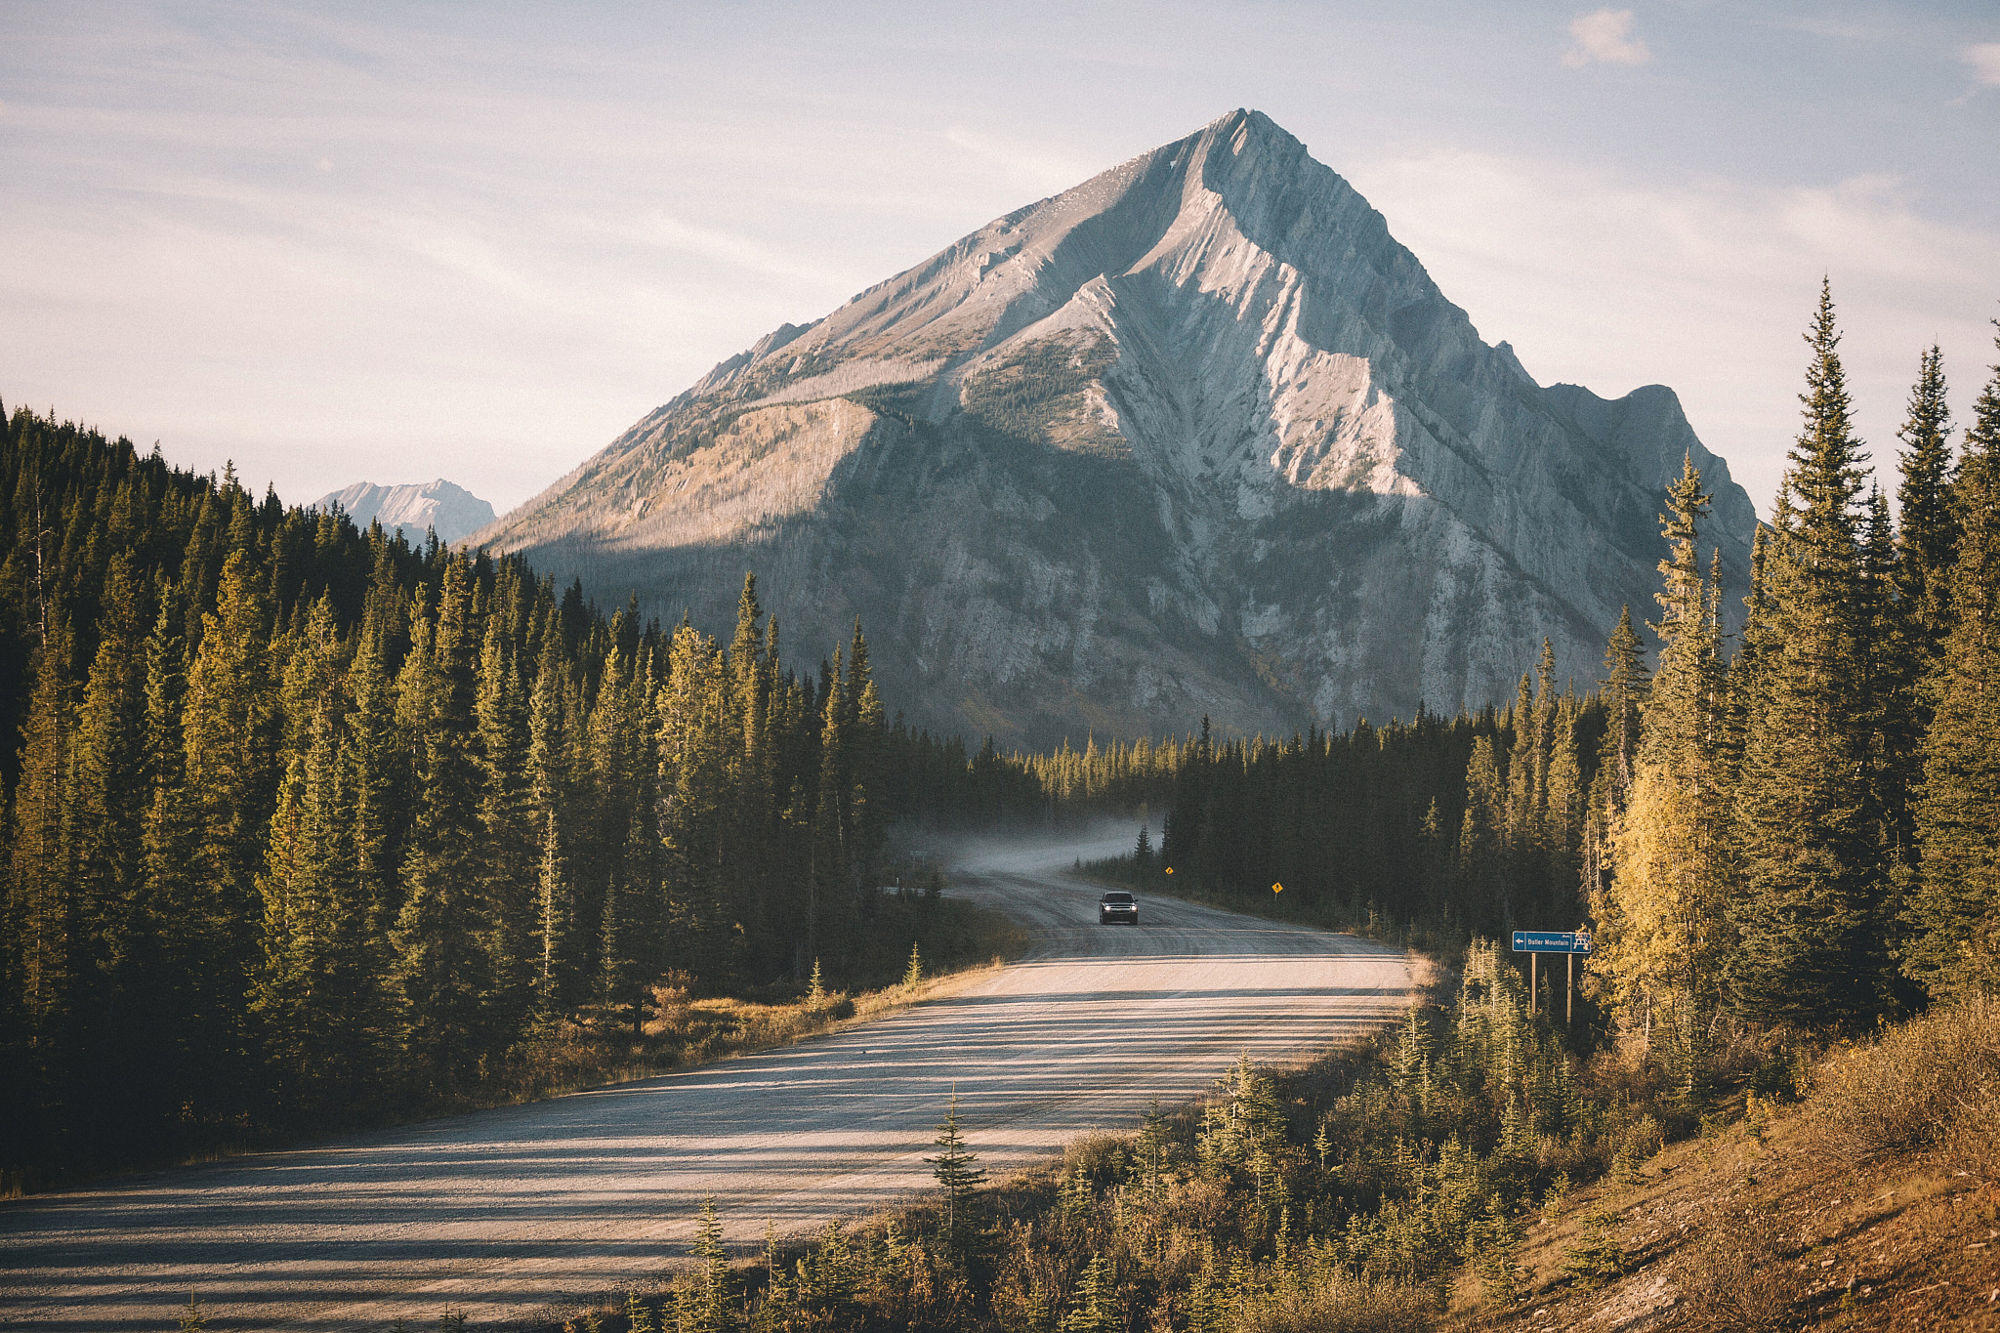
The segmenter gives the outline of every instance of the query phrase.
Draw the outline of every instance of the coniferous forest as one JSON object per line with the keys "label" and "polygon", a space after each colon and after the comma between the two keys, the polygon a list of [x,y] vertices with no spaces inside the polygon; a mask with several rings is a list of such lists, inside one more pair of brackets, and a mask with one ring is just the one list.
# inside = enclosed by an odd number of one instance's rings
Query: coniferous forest
{"label": "coniferous forest", "polygon": [[[1401,1331],[1457,1327],[1528,1310],[1522,1239],[1536,1211],[1553,1220],[1573,1189],[1607,1177],[1628,1182],[1668,1138],[1711,1134],[1740,1113],[1760,1147],[1776,1103],[1806,1096],[1807,1152],[1854,1163],[1936,1148],[1962,1176],[2000,1183],[2000,1049],[1992,997],[2000,981],[2000,365],[1954,458],[1939,353],[1924,353],[1901,439],[1898,526],[1852,433],[1831,298],[1824,294],[1811,328],[1804,424],[1771,522],[1759,531],[1742,635],[1724,636],[1725,591],[1701,538],[1708,497],[1691,465],[1664,496],[1662,583],[1646,641],[1628,613],[1611,635],[1595,689],[1555,680],[1547,647],[1508,707],[1274,741],[1197,737],[1146,752],[1170,761],[1156,772],[1115,746],[1081,772],[1023,760],[1029,772],[1069,771],[1079,789],[1168,795],[1163,838],[1092,872],[1158,892],[1195,892],[1259,911],[1401,934],[1429,946],[1458,976],[1375,1044],[1279,1075],[1238,1066],[1203,1106],[1150,1117],[1136,1135],[1074,1144],[1059,1168],[984,1194],[965,1189],[954,1116],[939,1126],[936,1203],[848,1235],[834,1227],[735,1276],[712,1238],[663,1303],[631,1295],[614,1329],[809,1329]],[[1808,1317],[1778,1274],[1789,1247],[1723,1208],[1682,1280],[1675,1328],[1791,1327]],[[1590,925],[1598,935],[1581,1022],[1566,1024],[1528,994],[1520,961],[1482,935]],[[1613,1210],[1598,1204],[1533,1299],[1593,1290],[1657,1258],[1628,1254]],[[1844,1042],[1821,1064],[1819,1042],[1930,1008],[1873,1044]]]}
{"label": "coniferous forest", "polygon": [[[1554,679],[1547,649],[1508,707],[1279,742],[1198,740],[1178,771],[1159,853],[1130,868],[1163,885],[1167,868],[1212,893],[1343,921],[1383,920],[1448,938],[1594,926],[1592,981],[1612,1020],[1691,1086],[1703,1078],[1710,1050],[1730,1024],[1849,1031],[1939,1000],[2000,987],[2000,367],[1986,384],[1955,452],[1939,351],[1922,354],[1897,450],[1897,523],[1852,422],[1832,295],[1825,288],[1809,329],[1803,421],[1771,520],[1756,533],[1749,589],[1726,590],[1701,532],[1709,498],[1691,465],[1664,496],[1662,586],[1643,636],[1630,610],[1611,636],[1595,688]],[[1724,635],[1726,597],[1745,603],[1741,634]]]}
{"label": "coniferous forest", "polygon": [[[946,1207],[851,1237],[835,1229],[741,1285],[706,1219],[700,1271],[677,1287],[680,1328],[1198,1328],[1420,1327],[1467,1264],[1496,1303],[1513,1300],[1522,1214],[1702,1123],[1721,1080],[1796,1093],[1794,1043],[2000,989],[2000,366],[1957,431],[1937,350],[1922,354],[1897,452],[1896,519],[1853,427],[1830,292],[1809,327],[1803,422],[1745,589],[1725,588],[1704,532],[1709,497],[1691,464],[1662,499],[1661,592],[1616,625],[1596,682],[1559,681],[1546,643],[1506,705],[1268,741],[1210,735],[1012,756],[912,732],[886,713],[860,627],[811,672],[792,669],[748,579],[730,642],[598,609],[513,560],[416,546],[185,472],[80,428],[16,411],[0,452],[0,725],[20,741],[7,755],[6,940],[0,1019],[6,1167],[20,1174],[148,1157],[469,1087],[564,1023],[641,1024],[664,983],[732,991],[813,986],[912,936],[911,898],[878,891],[896,823],[981,825],[1163,809],[1160,840],[1099,871],[1131,883],[1415,939],[1460,968],[1457,988],[1367,1052],[1276,1079],[1242,1066],[1209,1105],[1072,1153],[1059,1177],[985,1194],[948,1118],[936,1160]],[[1537,1014],[1515,957],[1484,941],[1511,928],[1595,930],[1581,1023],[1563,1030]],[[1580,1282],[1622,1263],[1610,1241],[1574,1256]],[[654,1307],[634,1298],[630,1328],[652,1327]]]}
{"label": "coniferous forest", "polygon": [[860,627],[812,670],[794,670],[748,579],[731,641],[595,610],[577,586],[558,591],[515,560],[460,554],[247,494],[232,478],[196,477],[90,431],[17,410],[0,435],[0,713],[9,815],[0,1010],[0,1170],[23,1179],[248,1140],[265,1127],[357,1118],[476,1086],[510,1055],[582,1015],[637,1026],[656,983],[734,991],[804,983],[818,965],[830,985],[860,983],[863,957],[901,963],[921,927],[898,896],[879,894],[888,824],[898,816],[935,822],[1038,808],[1038,787],[1018,764],[911,733],[885,716]]}

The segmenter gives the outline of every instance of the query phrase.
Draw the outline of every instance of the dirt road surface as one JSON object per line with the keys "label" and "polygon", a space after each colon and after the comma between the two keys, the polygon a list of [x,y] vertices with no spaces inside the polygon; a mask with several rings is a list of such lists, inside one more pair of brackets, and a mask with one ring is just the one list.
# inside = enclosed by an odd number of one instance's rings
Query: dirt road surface
{"label": "dirt road surface", "polygon": [[971,1145],[994,1176],[1023,1167],[1092,1129],[1131,1130],[1155,1098],[1167,1104],[1203,1093],[1241,1053],[1278,1062],[1350,1037],[1398,1016],[1410,997],[1411,959],[1377,944],[1156,898],[1145,902],[1139,928],[1096,925],[1095,889],[1062,874],[1073,858],[1120,852],[1131,842],[1124,832],[1104,842],[976,845],[963,854],[952,891],[1005,910],[1032,927],[1036,944],[1025,960],[887,1017],[796,1046],[690,1071],[514,1107],[408,1126],[308,1150],[260,1154],[120,1180],[95,1189],[0,1204],[0,1327],[41,1330],[167,1329],[192,1290],[215,1328],[387,1329],[398,1319],[426,1328],[447,1308],[467,1310],[474,1325],[519,1323],[631,1285],[647,1286],[686,1255],[702,1197],[714,1195],[731,1244],[753,1248],[770,1222],[782,1237],[908,1199],[933,1185],[923,1159],[955,1086]]}

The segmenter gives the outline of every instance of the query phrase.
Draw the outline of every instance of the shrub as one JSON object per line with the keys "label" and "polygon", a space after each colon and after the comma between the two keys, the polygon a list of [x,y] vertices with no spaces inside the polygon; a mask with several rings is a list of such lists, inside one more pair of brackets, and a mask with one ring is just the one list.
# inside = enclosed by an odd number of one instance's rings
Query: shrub
{"label": "shrub", "polygon": [[1963,1002],[1957,1008],[1963,1017],[1966,1063],[1952,1107],[1951,1119],[1944,1136],[1944,1148],[1951,1164],[1993,1184],[2000,1184],[2000,1002],[1987,998]]}
{"label": "shrub", "polygon": [[1586,1214],[1582,1220],[1582,1232],[1577,1242],[1564,1253],[1560,1267],[1564,1277],[1582,1289],[1591,1290],[1602,1286],[1623,1273],[1626,1262],[1625,1252],[1610,1230],[1615,1214],[1599,1209]]}
{"label": "shrub", "polygon": [[1694,1329],[1754,1333],[1786,1327],[1793,1302],[1782,1262],[1785,1256],[1774,1218],[1767,1211],[1727,1212],[1717,1210],[1705,1221],[1702,1240],[1693,1250],[1681,1277],[1686,1325]]}
{"label": "shrub", "polygon": [[1808,1113],[1808,1150],[1840,1161],[1930,1148],[1956,1135],[1976,1145],[1978,1133],[1970,1123],[1983,1108],[1990,1114],[1995,1080],[2000,1078],[2000,1004],[1976,998],[1941,1007],[1883,1033],[1873,1044],[1839,1050],[1816,1070]]}
{"label": "shrub", "polygon": [[1428,1333],[1438,1325],[1434,1300],[1426,1291],[1412,1287],[1364,1282],[1333,1274],[1325,1274],[1310,1282],[1288,1283],[1267,1298],[1254,1302],[1231,1327],[1239,1333]]}

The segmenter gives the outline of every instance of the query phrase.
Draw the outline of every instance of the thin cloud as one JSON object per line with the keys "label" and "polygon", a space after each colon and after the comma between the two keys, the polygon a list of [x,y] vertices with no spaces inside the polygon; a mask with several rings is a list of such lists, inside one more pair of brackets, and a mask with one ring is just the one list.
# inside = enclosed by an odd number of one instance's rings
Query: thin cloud
{"label": "thin cloud", "polygon": [[1961,53],[1963,59],[1972,67],[1979,82],[1989,86],[2000,86],[2000,42],[1968,45]]}
{"label": "thin cloud", "polygon": [[1652,56],[1645,43],[1633,36],[1635,21],[1632,10],[1603,9],[1576,17],[1568,27],[1574,45],[1563,54],[1562,62],[1566,67],[1580,68],[1594,63],[1636,65],[1647,63]]}

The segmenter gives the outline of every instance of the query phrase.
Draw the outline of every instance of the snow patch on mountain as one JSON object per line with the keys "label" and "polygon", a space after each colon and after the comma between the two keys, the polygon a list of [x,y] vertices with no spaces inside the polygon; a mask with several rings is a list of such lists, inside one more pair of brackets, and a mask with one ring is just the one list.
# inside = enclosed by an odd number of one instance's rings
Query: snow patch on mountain
{"label": "snow patch on mountain", "polygon": [[421,541],[432,530],[443,543],[455,543],[493,522],[496,514],[491,504],[445,479],[430,482],[383,486],[361,481],[312,501],[308,508],[324,511],[337,508],[362,528],[378,521],[387,532],[398,533],[413,541]]}

